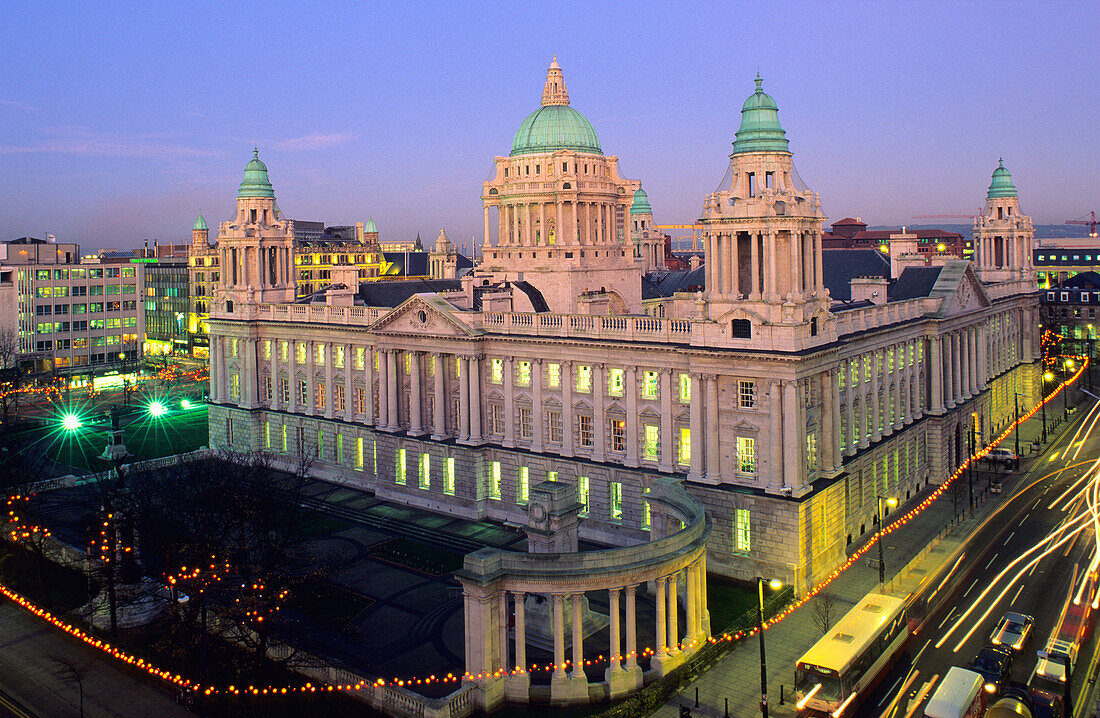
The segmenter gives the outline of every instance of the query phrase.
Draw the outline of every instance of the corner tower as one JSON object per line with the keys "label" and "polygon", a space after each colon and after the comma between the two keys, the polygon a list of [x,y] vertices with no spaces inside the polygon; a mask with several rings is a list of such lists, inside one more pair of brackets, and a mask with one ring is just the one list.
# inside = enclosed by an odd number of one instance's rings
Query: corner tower
{"label": "corner tower", "polygon": [[818,197],[798,177],[774,99],[763,91],[761,77],[755,77],[756,90],[744,103],[728,170],[719,187],[705,198],[702,216],[705,262],[705,293],[710,319],[729,318],[751,321],[753,337],[757,336],[757,325],[766,325],[774,340],[816,343],[829,340],[828,296],[823,283],[821,235],[824,218]]}
{"label": "corner tower", "polygon": [[[977,245],[976,260],[980,277],[983,282],[996,283],[1033,278],[1033,261],[1034,231],[1031,217],[1021,213],[1017,192],[1009,172],[1001,159],[998,166],[993,172],[982,215],[975,219],[974,235]],[[1031,282],[1033,290],[1036,283]]]}
{"label": "corner tower", "polygon": [[238,192],[236,217],[220,225],[217,240],[221,269],[217,300],[211,314],[230,315],[246,313],[257,303],[291,303],[295,297],[295,280],[293,268],[293,222],[281,218],[266,166],[258,157],[258,150],[254,150],[253,158],[247,163]]}
{"label": "corner tower", "polygon": [[[583,115],[571,106],[561,68],[555,58],[548,69],[540,106],[525,118],[514,135],[511,154],[494,158],[494,176],[483,184],[484,233],[482,262],[476,273],[479,279],[498,281],[525,281],[541,292],[551,312],[578,313],[582,296],[597,293],[607,294],[612,313],[641,312],[640,259],[636,258],[630,228],[630,208],[640,183],[620,177],[617,157],[604,155],[594,128]],[[525,294],[517,293],[515,311],[530,311]]]}
{"label": "corner tower", "polygon": [[200,252],[208,248],[209,244],[209,230],[205,219],[200,211],[198,216],[193,225],[192,234],[192,252]]}
{"label": "corner tower", "polygon": [[638,189],[634,194],[633,202],[630,210],[631,234],[635,248],[635,255],[640,261],[641,271],[646,272],[665,268],[665,248],[664,236],[653,224],[652,208],[649,202],[647,194],[643,189]]}

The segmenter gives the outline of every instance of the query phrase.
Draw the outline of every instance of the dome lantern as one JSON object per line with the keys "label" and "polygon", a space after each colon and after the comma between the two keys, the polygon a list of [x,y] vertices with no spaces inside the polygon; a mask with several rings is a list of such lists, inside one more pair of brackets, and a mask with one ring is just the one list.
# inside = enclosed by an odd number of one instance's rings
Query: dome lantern
{"label": "dome lantern", "polygon": [[733,153],[752,152],[780,152],[789,153],[788,141],[778,119],[778,107],[773,98],[762,90],[762,80],[758,73],[755,79],[756,91],[745,100],[741,111],[741,121],[733,147]]}
{"label": "dome lantern", "polygon": [[575,151],[603,155],[598,137],[591,123],[579,112],[571,107],[562,72],[555,57],[548,70],[541,105],[523,121],[515,134],[510,156],[553,152],[560,149],[569,149]]}
{"label": "dome lantern", "polygon": [[274,198],[274,191],[269,179],[266,165],[258,159],[258,148],[254,148],[253,158],[249,161],[244,170],[244,178],[241,183],[238,193],[238,198]]}
{"label": "dome lantern", "polygon": [[992,172],[992,179],[987,194],[987,199],[1010,197],[1014,198],[1018,196],[1017,191],[1012,181],[1009,171],[1004,166],[1002,157],[999,161],[999,166]]}

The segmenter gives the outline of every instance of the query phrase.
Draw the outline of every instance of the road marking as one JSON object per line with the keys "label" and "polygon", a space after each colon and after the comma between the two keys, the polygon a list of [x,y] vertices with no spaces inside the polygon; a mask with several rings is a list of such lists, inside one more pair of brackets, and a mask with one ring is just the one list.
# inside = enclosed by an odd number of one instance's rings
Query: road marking
{"label": "road marking", "polygon": [[957,607],[952,607],[951,611],[947,615],[941,622],[937,628],[940,629],[950,620],[954,613]]}
{"label": "road marking", "polygon": [[993,563],[997,556],[997,553],[994,553],[990,560],[987,564],[985,568],[987,571],[992,563]]}
{"label": "road marking", "polygon": [[1013,597],[1012,602],[1011,600],[1010,605],[1013,605],[1018,598],[1024,587],[1024,586],[1021,582],[1021,584],[1016,593]]}
{"label": "road marking", "polygon": [[886,692],[882,699],[879,701],[879,705],[881,705],[887,700],[891,698],[894,694],[895,688],[908,676],[899,676],[897,680]]}
{"label": "road marking", "polygon": [[1014,537],[1015,531],[1014,529],[1004,541],[1007,544]]}
{"label": "road marking", "polygon": [[963,598],[965,598],[978,582],[978,579],[975,579],[973,583],[971,585],[963,595]]}
{"label": "road marking", "polygon": [[1030,509],[1023,517],[1021,520],[1020,524],[1022,527],[1025,522],[1026,522],[1030,515]]}

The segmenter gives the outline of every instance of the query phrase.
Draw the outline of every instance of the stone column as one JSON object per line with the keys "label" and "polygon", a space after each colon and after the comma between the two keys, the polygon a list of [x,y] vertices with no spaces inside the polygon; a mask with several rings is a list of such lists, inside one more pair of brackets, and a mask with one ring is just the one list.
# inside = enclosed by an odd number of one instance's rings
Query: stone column
{"label": "stone column", "polygon": [[592,382],[593,432],[592,458],[596,461],[604,462],[607,431],[605,413],[605,375],[603,363],[595,363],[592,368],[593,377]]}
{"label": "stone column", "polygon": [[296,361],[297,357],[296,348],[298,340],[289,340],[288,347],[288,358],[287,367],[289,391],[289,403],[287,408],[290,413],[297,413],[298,394]]}
{"label": "stone column", "polygon": [[873,354],[864,354],[859,359],[859,366],[858,371],[859,375],[860,395],[861,400],[859,426],[857,436],[860,449],[869,447],[874,414],[874,401],[871,395],[870,383],[867,379],[869,371],[874,372]]}
{"label": "stone column", "polygon": [[546,203],[540,202],[538,206],[539,208],[539,228],[537,232],[537,237],[536,244],[547,245],[549,241],[546,218]]}
{"label": "stone column", "polygon": [[823,266],[823,256],[822,237],[820,232],[816,230],[812,233],[814,245],[815,267],[815,290],[822,298],[824,295]]}
{"label": "stone column", "polygon": [[[368,426],[375,426],[376,422],[374,404],[375,406],[374,369],[374,346],[366,346],[364,349],[364,369],[365,409],[364,413],[367,418],[366,422]],[[349,364],[354,361],[354,356],[349,356],[347,360]]]}
{"label": "stone column", "polygon": [[420,359],[422,352],[418,351],[409,352],[410,360],[410,421],[409,436],[420,436],[426,433],[423,426],[422,409],[421,364]]}
{"label": "stone column", "polygon": [[846,422],[844,429],[843,444],[847,455],[854,455],[859,444],[857,424],[855,420],[854,401],[858,393],[851,380],[851,374],[849,362],[844,362],[841,370],[847,373],[846,382],[847,387]]}
{"label": "stone column", "polygon": [[796,387],[796,380],[786,380],[783,384],[783,467],[784,485],[796,489],[801,486],[799,478],[799,439]]}
{"label": "stone column", "polygon": [[[872,411],[870,412],[872,441],[877,441],[881,439],[882,433],[880,428],[882,424],[882,397],[880,393],[880,377],[883,367],[883,361],[877,349],[870,355],[871,367],[871,405]],[[885,394],[889,392],[881,392]]]}
{"label": "stone column", "polygon": [[573,456],[574,450],[574,437],[572,395],[573,391],[572,361],[561,362],[562,422],[562,455],[567,456]]}
{"label": "stone column", "polygon": [[636,585],[628,585],[626,588],[626,666],[628,670],[637,667],[636,612]]}
{"label": "stone column", "polygon": [[[894,346],[894,396],[895,412],[891,431],[902,426],[904,418],[908,418],[908,413],[902,399],[903,395],[902,387],[904,374],[906,369],[905,343],[901,343]],[[899,362],[899,351],[901,354]]]}
{"label": "stone column", "polygon": [[499,664],[496,668],[506,672],[511,670],[509,660],[508,633],[509,627],[508,598],[509,592],[505,590],[501,590],[498,594],[498,624],[499,660]]}
{"label": "stone column", "polygon": [[355,398],[354,394],[352,369],[353,365],[353,353],[354,349],[351,344],[345,344],[343,348],[344,350],[344,362],[343,366],[344,376],[344,402],[343,415],[346,421],[352,419],[356,414]]}
{"label": "stone column", "polygon": [[667,578],[668,584],[667,592],[668,608],[668,646],[670,655],[675,655],[680,652],[679,643],[678,616],[678,572]]}
{"label": "stone column", "polygon": [[703,478],[703,422],[702,418],[703,404],[703,397],[702,376],[693,372],[690,376],[691,401],[689,406],[690,416],[690,463],[689,480],[697,481]]}
{"label": "stone column", "polygon": [[483,442],[482,423],[482,412],[480,392],[480,355],[474,355],[469,358],[470,370],[469,374],[470,386],[469,401],[470,405],[470,442],[479,444]]}
{"label": "stone column", "polygon": [[532,413],[533,433],[532,450],[536,452],[542,452],[544,441],[544,411],[542,394],[543,386],[543,359],[535,358],[532,362]]}
{"label": "stone column", "polygon": [[839,432],[834,415],[836,411],[835,406],[837,402],[835,374],[833,369],[827,369],[820,375],[822,404],[822,469],[826,472],[831,472],[835,465],[835,458],[839,451],[839,447],[836,438]]}
{"label": "stone column", "polygon": [[749,233],[748,237],[750,242],[751,280],[751,292],[750,299],[754,301],[759,301],[761,293],[760,280],[760,238],[758,234],[754,233]]}
{"label": "stone column", "polygon": [[769,483],[769,489],[773,492],[777,492],[784,484],[783,453],[783,429],[784,425],[783,416],[783,382],[777,379],[772,379],[769,394],[769,405],[770,433],[768,437],[770,470]]}
{"label": "stone column", "polygon": [[524,219],[525,223],[524,230],[524,245],[530,246],[534,246],[534,236],[532,230],[532,217],[531,204],[527,202],[524,206]]}
{"label": "stone column", "polygon": [[687,602],[687,610],[685,632],[685,642],[690,644],[689,648],[694,646],[699,636],[698,607],[698,597],[697,593],[695,563],[688,565],[685,571]]}
{"label": "stone column", "polygon": [[673,472],[675,463],[674,452],[672,396],[673,391],[671,378],[672,370],[663,369],[660,375],[661,409],[661,450],[660,471]]}
{"label": "stone column", "polygon": [[389,423],[387,428],[391,431],[397,431],[400,427],[400,416],[398,400],[401,380],[398,368],[398,350],[392,349],[387,352],[386,372],[388,376],[387,391],[388,417]]}
{"label": "stone column", "polygon": [[308,395],[305,410],[306,414],[312,416],[316,414],[316,389],[315,368],[314,363],[315,359],[314,355],[316,342],[310,340],[305,341],[306,351],[306,371],[307,391]]}
{"label": "stone column", "polygon": [[971,348],[971,384],[972,394],[977,395],[984,384],[980,370],[980,362],[979,358],[982,351],[978,344],[979,334],[977,326],[971,326],[969,329],[969,344]]}
{"label": "stone column", "polygon": [[515,608],[515,640],[514,644],[515,662],[515,671],[522,673],[526,673],[526,646],[525,623],[525,598],[526,594],[523,592],[513,592],[513,600]]}
{"label": "stone column", "polygon": [[514,386],[514,358],[510,355],[504,358],[503,374],[504,394],[504,425],[503,446],[511,448],[515,446]]}
{"label": "stone column", "polygon": [[722,248],[721,266],[721,270],[723,278],[722,285],[723,293],[731,297],[735,295],[736,291],[735,287],[736,277],[735,273],[736,259],[733,255],[731,250],[732,244],[730,234],[724,233],[720,235],[719,241]]}
{"label": "stone column", "polygon": [[552,600],[554,643],[554,669],[551,677],[555,681],[566,679],[564,640],[564,621],[563,608],[564,594],[552,594]]}
{"label": "stone column", "polygon": [[583,647],[582,614],[582,600],[583,594],[575,592],[572,596],[572,660],[573,666],[570,679],[588,682],[584,670]]}
{"label": "stone column", "polygon": [[446,377],[446,355],[440,352],[436,352],[432,355],[435,366],[434,377],[434,393],[433,430],[431,436],[432,440],[441,440],[446,438],[447,434],[446,430],[447,398],[445,381]]}
{"label": "stone column", "polygon": [[487,246],[490,244],[490,226],[489,205],[484,205],[483,209],[484,219],[484,235],[483,244]]}
{"label": "stone column", "polygon": [[554,238],[555,244],[565,244],[562,240],[563,234],[563,227],[564,223],[563,214],[563,203],[559,198],[555,202],[555,211],[556,215],[555,228],[555,236]]}
{"label": "stone column", "polygon": [[460,399],[459,422],[459,431],[458,442],[468,443],[470,436],[470,399],[469,366],[468,356],[460,356],[458,378]]}
{"label": "stone column", "polygon": [[963,398],[963,392],[961,380],[961,340],[958,332],[951,332],[952,356],[952,398],[954,404],[961,403]]}
{"label": "stone column", "polygon": [[982,390],[986,387],[989,379],[988,358],[989,349],[987,327],[987,323],[983,321],[978,328],[978,370],[979,386]]}
{"label": "stone column", "polygon": [[934,336],[929,339],[930,355],[928,365],[930,377],[931,395],[931,409],[934,414],[942,414],[944,410],[943,388],[944,384],[943,378],[944,366],[940,336]]}
{"label": "stone column", "polygon": [[707,423],[706,432],[706,481],[716,484],[721,483],[720,438],[718,395],[718,381],[716,375],[706,375],[707,386],[706,397],[706,419]]}
{"label": "stone column", "polygon": [[620,629],[619,588],[611,588],[609,592],[609,617],[610,621],[609,632],[609,667],[607,671],[611,673],[616,673],[622,670],[620,662],[621,656],[621,644]]}
{"label": "stone column", "polygon": [[765,290],[765,299],[770,302],[774,302],[779,300],[777,281],[776,265],[777,261],[776,242],[776,232],[769,231],[764,234],[766,243],[765,258],[765,262],[767,265],[767,280]]}
{"label": "stone column", "polygon": [[334,390],[333,371],[333,358],[332,353],[335,348],[334,344],[327,342],[323,342],[325,355],[324,360],[326,400],[323,412],[324,417],[331,419],[333,416]]}
{"label": "stone column", "polygon": [[666,631],[666,605],[665,596],[666,580],[663,576],[654,580],[656,587],[655,607],[656,625],[656,658],[660,659],[664,658],[668,655]]}
{"label": "stone column", "polygon": [[958,332],[960,367],[960,397],[968,398],[972,396],[970,377],[971,373],[970,350],[970,346],[968,330],[964,328]]}
{"label": "stone column", "polygon": [[637,392],[637,367],[631,366],[625,369],[626,393],[626,466],[639,467],[639,432]]}

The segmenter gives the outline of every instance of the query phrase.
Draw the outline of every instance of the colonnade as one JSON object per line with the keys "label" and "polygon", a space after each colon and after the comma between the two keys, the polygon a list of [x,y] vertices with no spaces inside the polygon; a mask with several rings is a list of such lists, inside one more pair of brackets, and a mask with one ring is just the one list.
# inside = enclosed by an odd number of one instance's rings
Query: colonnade
{"label": "colonnade", "polygon": [[[923,337],[894,343],[842,361],[838,370],[848,372],[845,382],[843,433],[840,429],[839,405],[832,421],[838,429],[832,443],[833,450],[850,456],[874,442],[923,416],[924,402],[921,379],[926,362],[923,353]],[[839,381],[833,382],[830,378],[831,385],[839,388]],[[855,409],[858,400],[859,412]]]}
{"label": "colonnade", "polygon": [[[490,206],[498,207],[497,247],[528,247],[552,245],[570,246],[579,245],[615,245],[629,241],[629,231],[624,232],[620,243],[619,211],[629,221],[629,205],[608,200],[584,201],[559,197],[553,202],[523,202],[501,201],[494,204],[484,203],[484,245],[490,245]],[[553,229],[552,242],[550,231],[551,225]]]}
{"label": "colonnade", "polygon": [[998,269],[1025,270],[1031,269],[1032,262],[1029,254],[1031,243],[1026,236],[1010,233],[1003,235],[984,234],[978,241],[979,263],[980,268]]}
{"label": "colonnade", "polygon": [[[795,299],[824,292],[821,237],[818,230],[756,231],[751,232],[711,230],[704,237],[705,269],[705,284],[709,296],[738,299],[777,301],[790,292]],[[742,272],[742,254],[746,254],[749,265],[746,272]],[[780,239],[786,243],[786,252],[779,249]],[[740,250],[743,242],[749,244],[747,253]],[[777,274],[777,265],[785,267],[782,275]]]}

